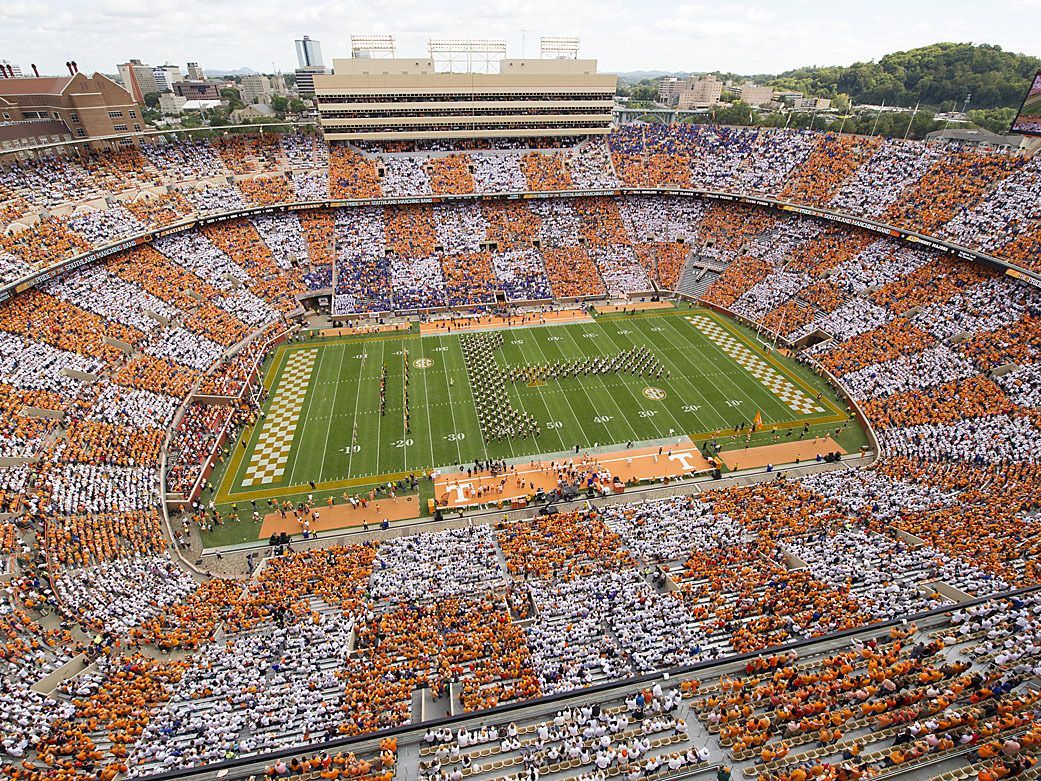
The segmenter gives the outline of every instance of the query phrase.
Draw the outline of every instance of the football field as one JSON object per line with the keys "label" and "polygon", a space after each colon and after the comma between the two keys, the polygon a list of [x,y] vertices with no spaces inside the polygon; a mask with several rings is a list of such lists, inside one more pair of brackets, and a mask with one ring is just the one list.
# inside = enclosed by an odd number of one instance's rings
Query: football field
{"label": "football field", "polygon": [[[538,435],[496,438],[482,430],[473,391],[483,380],[469,375],[459,334],[423,335],[413,332],[380,336],[335,338],[283,345],[274,352],[267,371],[265,417],[244,433],[219,481],[217,502],[291,496],[313,490],[350,490],[438,468],[472,464],[474,460],[519,458],[630,443],[654,444],[685,435],[698,442],[721,433],[722,446],[742,447],[744,438],[731,443],[735,426],[761,417],[762,429],[755,440],[767,444],[774,432],[810,425],[812,433],[833,433],[848,417],[844,406],[819,377],[793,361],[768,350],[751,332],[717,314],[698,307],[663,312],[599,317],[587,323],[502,329],[502,344],[490,352],[506,377],[512,367],[590,364],[645,347],[655,368],[647,374],[617,371],[504,383],[504,405],[538,422]],[[853,424],[840,433],[843,446],[852,451],[866,440]]]}

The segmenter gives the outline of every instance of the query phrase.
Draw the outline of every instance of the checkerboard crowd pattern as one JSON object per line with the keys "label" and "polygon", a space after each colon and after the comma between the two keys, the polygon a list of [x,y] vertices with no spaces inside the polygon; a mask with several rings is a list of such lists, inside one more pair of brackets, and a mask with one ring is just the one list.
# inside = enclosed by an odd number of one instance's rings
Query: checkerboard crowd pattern
{"label": "checkerboard crowd pattern", "polygon": [[709,317],[702,315],[696,315],[685,318],[701,332],[759,381],[762,385],[791,409],[800,414],[820,413],[826,411],[817,402],[783,376],[726,329]]}
{"label": "checkerboard crowd pattern", "polygon": [[247,486],[268,484],[283,476],[298,425],[300,414],[307,392],[318,350],[300,350],[292,353],[283,370],[278,389],[272,400],[243,480],[242,485]]}

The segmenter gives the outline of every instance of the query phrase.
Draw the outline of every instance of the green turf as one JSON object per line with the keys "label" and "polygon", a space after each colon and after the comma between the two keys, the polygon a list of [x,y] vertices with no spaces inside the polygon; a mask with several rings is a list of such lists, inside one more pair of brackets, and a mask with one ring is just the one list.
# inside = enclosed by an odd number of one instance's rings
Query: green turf
{"label": "green turf", "polygon": [[[482,438],[458,334],[421,337],[415,333],[363,338],[339,338],[290,344],[275,351],[266,376],[274,397],[286,362],[294,350],[318,350],[284,475],[273,483],[243,487],[242,482],[262,426],[245,431],[246,448],[237,445],[229,462],[214,476],[219,504],[310,493],[309,480],[336,496],[409,473],[470,463],[476,459],[532,456],[588,447],[651,441],[684,434],[699,440],[761,414],[764,425],[798,426],[809,421],[813,434],[832,433],[847,418],[844,405],[829,391],[825,382],[805,367],[775,354],[767,357],[778,370],[813,395],[822,390],[827,411],[804,416],[794,412],[683,317],[695,312],[711,315],[763,356],[765,351],[752,332],[704,309],[599,317],[592,323],[504,330],[504,347],[495,354],[500,365],[530,364],[614,354],[638,345],[649,347],[672,376],[657,379],[622,374],[551,380],[537,387],[507,383],[512,404],[534,415],[543,429],[540,437],[487,443]],[[860,428],[852,425],[836,434],[841,445],[852,452],[867,440]],[[406,432],[403,417],[405,350],[410,364],[411,431]],[[207,545],[255,537],[255,531],[223,528]],[[384,363],[388,371],[386,412],[379,415],[379,377]],[[652,401],[642,393],[648,386],[663,390],[666,398]],[[744,439],[723,438],[724,449],[744,446]],[[770,443],[773,433],[766,430],[755,437],[753,444]]]}

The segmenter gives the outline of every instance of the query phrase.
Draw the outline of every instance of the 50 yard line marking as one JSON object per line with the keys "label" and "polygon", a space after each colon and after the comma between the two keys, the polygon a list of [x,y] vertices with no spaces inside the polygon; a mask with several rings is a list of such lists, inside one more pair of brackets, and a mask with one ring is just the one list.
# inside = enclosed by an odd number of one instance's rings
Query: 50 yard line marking
{"label": "50 yard line marking", "polygon": [[[571,403],[567,393],[563,394],[568,406],[571,411],[572,417],[581,430],[582,434],[588,438],[588,434],[584,426],[579,419]],[[544,362],[548,364],[548,359],[543,349],[540,341],[536,338],[535,343],[538,348]],[[583,393],[593,408],[595,413],[596,408],[596,404],[592,402],[588,395],[583,387]],[[561,437],[563,442],[563,437]]]}
{"label": "50 yard line marking", "polygon": [[[541,393],[537,393],[536,396],[541,403],[545,411],[547,418],[544,424],[547,424],[556,417],[549,407],[548,403]],[[512,383],[512,388],[522,411],[529,414],[523,400],[523,396],[522,389],[517,387],[517,383]],[[565,442],[561,433],[562,429],[549,429],[547,425],[547,431],[552,430],[557,437],[560,443],[560,450],[565,451],[569,449]],[[526,351],[524,347],[519,347],[517,351],[520,355],[522,362],[526,362]],[[504,349],[502,355],[502,367],[509,366],[508,357]],[[535,335],[531,334],[533,340],[537,341]],[[509,386],[506,391],[509,392]]]}

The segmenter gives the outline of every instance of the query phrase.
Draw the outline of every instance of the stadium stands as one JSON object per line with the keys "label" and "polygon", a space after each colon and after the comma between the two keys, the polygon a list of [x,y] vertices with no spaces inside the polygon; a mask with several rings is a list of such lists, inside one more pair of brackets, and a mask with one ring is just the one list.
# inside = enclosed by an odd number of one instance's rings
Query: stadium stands
{"label": "stadium stands", "polygon": [[[605,692],[543,712],[411,734],[423,781],[581,779],[625,775],[628,781],[707,772],[716,758],[770,781],[836,781],[921,770],[935,761],[986,781],[1030,771],[1041,748],[1035,679],[1041,671],[1038,595],[1001,595],[1039,582],[1041,431],[1041,293],[981,264],[845,225],[752,206],[671,195],[564,197],[566,190],[676,186],[751,193],[867,216],[1040,269],[1037,162],[953,146],[777,130],[632,125],[572,149],[360,150],[301,135],[239,136],[17,162],[0,170],[0,272],[8,283],[81,252],[197,214],[301,200],[540,191],[546,198],[330,207],[239,217],[168,235],[65,272],[0,304],[0,572],[7,580],[0,604],[0,765],[8,779],[136,776],[301,746],[301,755],[271,765],[271,775],[389,780],[401,758],[396,741],[322,754],[321,742],[414,723],[425,715],[466,714],[675,667],[701,665],[667,682]],[[491,308],[500,291],[510,303],[674,289],[692,266],[715,272],[704,299],[794,341],[812,340],[797,358],[831,373],[857,402],[878,437],[882,457],[872,465],[526,519],[273,554],[245,578],[203,577],[176,556],[198,525],[226,522],[201,502],[167,526],[160,494],[191,494],[211,457],[225,456],[222,431],[256,419],[255,368],[306,290],[333,290],[333,313],[352,316],[436,307]],[[83,653],[97,665],[41,692],[38,683]],[[931,611],[917,626],[898,622]]]}

